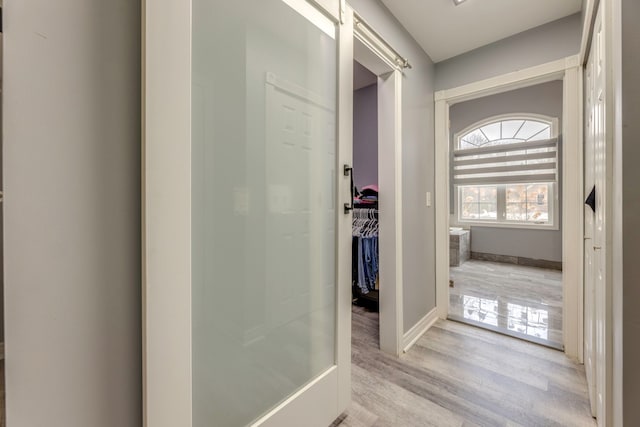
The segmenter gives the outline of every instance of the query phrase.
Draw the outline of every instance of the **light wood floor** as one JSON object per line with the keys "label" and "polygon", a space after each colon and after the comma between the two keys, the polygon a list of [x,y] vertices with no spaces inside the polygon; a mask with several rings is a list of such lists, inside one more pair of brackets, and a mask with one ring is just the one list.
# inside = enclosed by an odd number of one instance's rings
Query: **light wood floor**
{"label": "light wood floor", "polygon": [[332,425],[345,427],[478,426],[596,426],[590,415],[585,376],[583,366],[574,363],[562,353],[545,347],[452,321],[438,321],[416,344],[410,351],[399,359],[380,352],[378,348],[378,314],[354,306],[353,315],[352,407]]}
{"label": "light wood floor", "polygon": [[517,265],[476,260],[469,260],[459,266],[450,268],[450,277],[454,282],[454,287],[449,288],[449,318],[535,342],[558,349],[563,350],[562,321],[562,271]]}
{"label": "light wood floor", "polygon": [[[537,345],[451,321],[439,321],[416,344],[410,351],[399,359],[380,352],[378,337],[378,314],[359,307],[353,307],[352,407],[332,425],[347,427],[480,426],[596,426],[590,415],[583,367],[572,362],[562,353]],[[4,427],[4,361],[0,359],[0,427]]]}

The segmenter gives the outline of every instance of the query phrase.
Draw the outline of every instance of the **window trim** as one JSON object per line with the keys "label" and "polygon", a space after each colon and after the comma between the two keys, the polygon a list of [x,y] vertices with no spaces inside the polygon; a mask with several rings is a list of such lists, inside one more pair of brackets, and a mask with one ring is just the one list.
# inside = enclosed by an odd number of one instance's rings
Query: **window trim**
{"label": "window trim", "polygon": [[[551,219],[549,224],[537,224],[530,222],[524,222],[508,221],[499,217],[506,212],[506,188],[507,184],[486,184],[477,186],[497,186],[497,220],[464,220],[460,218],[461,194],[457,185],[453,185],[454,203],[454,211],[450,216],[450,225],[466,227],[472,226],[479,227],[524,229],[545,230],[560,230],[560,215],[559,211],[560,201],[558,196],[561,173],[559,173],[557,181],[550,183],[552,196],[548,200],[553,204],[550,208]],[[453,150],[459,149],[462,136],[474,130],[493,123],[508,120],[530,120],[546,122],[550,124],[550,133],[552,138],[558,138],[559,118],[533,113],[515,113],[513,114],[504,114],[493,116],[471,124],[453,135]],[[560,145],[557,151],[561,151]]]}
{"label": "window trim", "polygon": [[[456,190],[456,198],[454,208],[456,212],[451,215],[450,222],[452,226],[460,226],[464,227],[471,226],[479,227],[502,228],[530,229],[545,230],[559,230],[559,222],[557,219],[559,214],[558,183],[549,183],[550,187],[552,206],[550,210],[550,223],[546,224],[538,224],[531,222],[508,221],[505,219],[500,219],[501,214],[506,214],[506,186],[510,184],[497,184],[497,219],[495,220],[490,219],[484,220],[477,219],[473,220],[465,220],[460,218],[461,193]],[[493,185],[481,185],[484,186],[495,186]]]}
{"label": "window trim", "polygon": [[454,150],[460,149],[460,141],[463,136],[474,130],[496,122],[511,120],[526,120],[541,121],[550,123],[551,129],[551,138],[558,137],[559,118],[533,113],[515,113],[513,114],[503,114],[492,116],[474,123],[457,132],[453,136]]}

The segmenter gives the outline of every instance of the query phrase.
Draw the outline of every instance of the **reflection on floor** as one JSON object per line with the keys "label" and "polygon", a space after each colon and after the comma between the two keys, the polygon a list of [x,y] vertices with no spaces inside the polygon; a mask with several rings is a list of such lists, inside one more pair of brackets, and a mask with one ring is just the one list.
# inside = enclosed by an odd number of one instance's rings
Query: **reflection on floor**
{"label": "reflection on floor", "polygon": [[532,267],[475,260],[469,260],[461,265],[450,269],[450,277],[454,282],[454,287],[449,288],[450,294],[449,318],[559,349],[562,349],[562,272]]}
{"label": "reflection on floor", "polygon": [[378,348],[378,314],[359,307],[353,307],[352,407],[332,425],[341,427],[434,426],[596,426],[590,414],[584,367],[573,362],[560,352],[534,344],[452,321],[438,321],[408,352],[399,358],[382,353]]}

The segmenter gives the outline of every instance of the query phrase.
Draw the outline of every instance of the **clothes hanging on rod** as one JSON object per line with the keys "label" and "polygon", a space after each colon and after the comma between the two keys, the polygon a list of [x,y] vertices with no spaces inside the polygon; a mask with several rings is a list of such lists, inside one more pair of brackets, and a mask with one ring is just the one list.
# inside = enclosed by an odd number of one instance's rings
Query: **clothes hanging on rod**
{"label": "clothes hanging on rod", "polygon": [[361,294],[365,295],[376,289],[376,284],[379,268],[378,231],[379,233],[378,210],[369,208],[359,207],[356,204],[356,210],[354,208],[352,225],[353,245],[352,253],[353,257],[352,276],[353,283]]}

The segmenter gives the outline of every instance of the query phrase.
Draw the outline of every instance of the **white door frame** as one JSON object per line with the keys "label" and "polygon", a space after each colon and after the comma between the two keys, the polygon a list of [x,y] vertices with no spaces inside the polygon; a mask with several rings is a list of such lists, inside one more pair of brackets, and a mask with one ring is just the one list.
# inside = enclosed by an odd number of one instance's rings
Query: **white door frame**
{"label": "white door frame", "polygon": [[378,153],[379,215],[380,239],[379,252],[380,276],[379,305],[379,335],[380,349],[389,354],[400,355],[403,349],[403,296],[402,227],[402,69],[408,63],[397,52],[354,11],[349,6],[346,13],[354,19],[354,59],[378,76]]}
{"label": "white door frame", "polygon": [[435,98],[436,183],[436,303],[439,317],[446,320],[449,303],[449,153],[449,107],[457,103],[555,80],[563,80],[563,169],[562,192],[563,219],[567,218],[562,227],[563,241],[563,337],[565,354],[583,363],[583,204],[582,195],[583,191],[582,102],[582,74],[579,54],[559,60],[435,93]]}
{"label": "white door frame", "polygon": [[[336,307],[337,311],[336,336],[338,342],[349,344],[337,346],[336,360],[340,369],[338,377],[338,413],[345,412],[351,403],[351,362],[352,352],[351,348],[352,292],[351,282],[352,270],[351,262],[343,262],[350,260],[352,255],[352,238],[338,239],[339,244],[336,255],[336,266],[340,267],[338,284],[343,286],[337,286],[337,298]],[[340,18],[343,25],[338,26],[338,53],[339,57],[338,86],[338,146],[337,171],[344,164],[353,164],[353,59],[353,16],[348,13],[346,4],[344,0],[340,0]],[[339,236],[350,236],[352,232],[352,226],[351,215],[345,215],[340,212],[338,217],[337,232]],[[343,204],[351,200],[351,180],[343,174],[338,174],[343,179],[338,187],[339,199]]]}
{"label": "white door frame", "polygon": [[[191,216],[191,129],[192,115],[191,92],[192,74],[191,1],[145,0],[142,4],[142,129],[143,143],[142,186],[143,208],[142,214],[143,270],[143,426],[192,426],[192,375]],[[336,249],[337,275],[336,364],[253,424],[264,427],[279,426],[291,420],[292,412],[296,419],[295,424],[327,425],[349,406],[351,397],[351,333],[350,238],[338,238],[339,243]],[[353,24],[337,26],[339,64],[338,75],[338,114],[337,135],[340,140],[336,170],[351,159],[352,136]],[[345,0],[283,0],[304,15],[311,8],[318,10],[335,23],[345,23]],[[349,236],[351,228],[350,216],[340,211],[336,220],[337,236]],[[349,179],[336,179],[338,202],[347,203],[350,196]],[[286,407],[287,419],[281,418]]]}
{"label": "white door frame", "polygon": [[[596,194],[604,211],[604,234],[597,252],[601,252],[604,259],[604,280],[605,286],[600,295],[602,300],[596,301],[592,307],[584,307],[595,313],[596,328],[600,328],[602,338],[599,343],[596,338],[591,344],[595,349],[597,378],[595,386],[602,399],[596,398],[598,426],[623,426],[623,354],[622,329],[623,325],[622,254],[622,221],[620,201],[622,197],[621,147],[622,129],[621,103],[622,97],[622,8],[620,0],[587,0],[585,4],[585,15],[581,48],[581,59],[583,64],[587,63],[593,46],[600,50],[600,54],[604,62],[603,67],[605,73],[604,102],[604,128],[605,150],[604,159],[597,159],[605,169],[606,181],[604,187]],[[602,24],[602,32],[597,36],[597,23]]]}
{"label": "white door frame", "polygon": [[[595,213],[589,206],[585,205],[584,224],[584,243],[583,247],[584,261],[584,329],[585,333],[584,340],[584,362],[592,415],[597,417],[597,390],[596,386],[597,372],[596,342],[595,287],[595,244],[594,240],[595,228]],[[594,124],[596,118],[594,113],[596,72],[593,59],[593,45],[585,69],[585,94],[584,98],[585,106],[584,124],[585,122],[584,143],[584,195],[589,194],[595,183],[595,128]]]}

